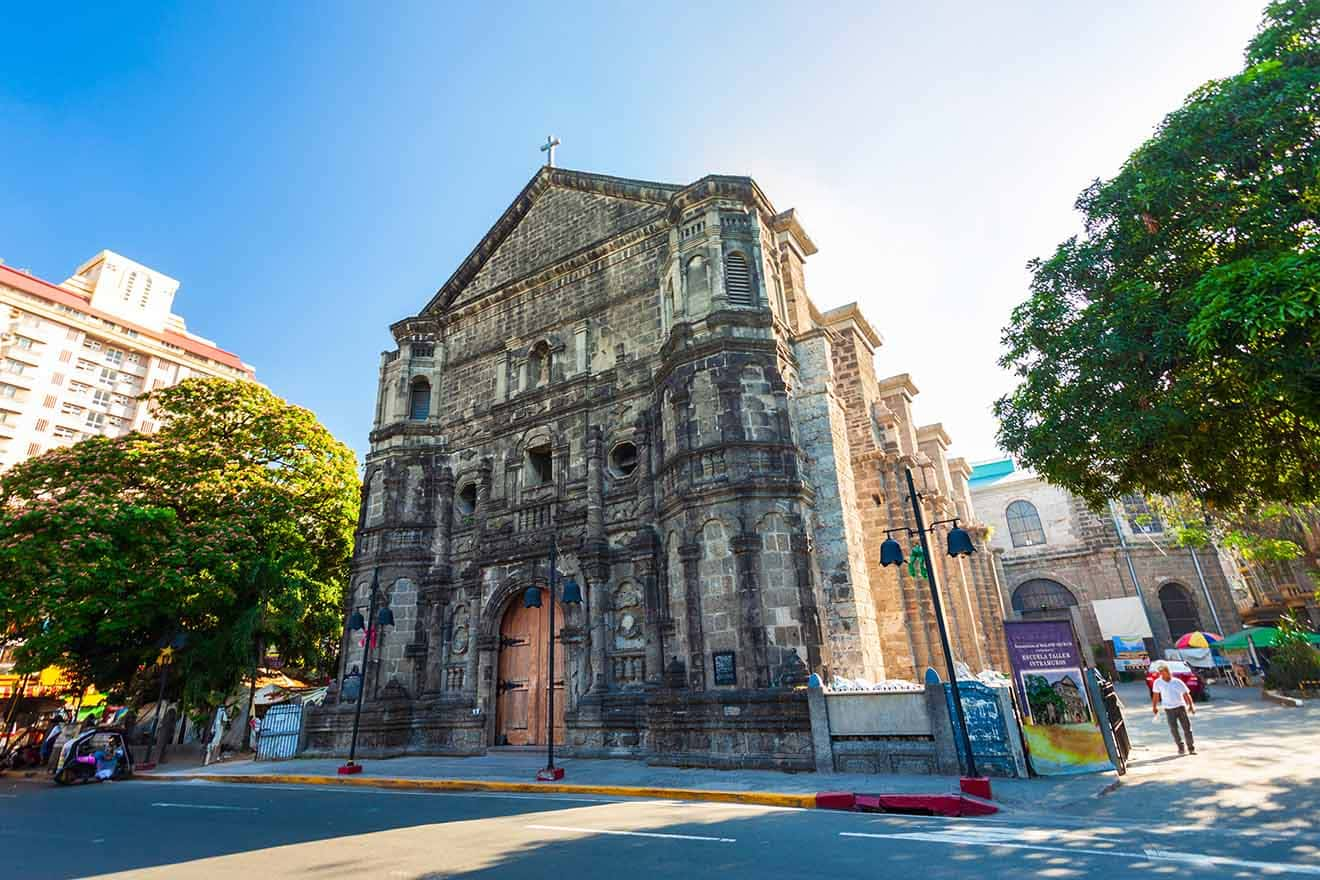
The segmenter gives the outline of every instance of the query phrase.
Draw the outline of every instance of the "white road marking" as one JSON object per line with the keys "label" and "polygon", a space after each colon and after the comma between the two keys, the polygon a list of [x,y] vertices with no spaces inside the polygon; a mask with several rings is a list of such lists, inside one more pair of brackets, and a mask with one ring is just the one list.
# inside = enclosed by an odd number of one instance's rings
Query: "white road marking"
{"label": "white road marking", "polygon": [[730,843],[736,842],[736,838],[716,837],[663,833],[616,830],[548,825],[527,825],[529,829],[591,834],[619,835],[652,838],[685,840]]}
{"label": "white road marking", "polygon": [[259,811],[258,807],[252,807],[221,805],[194,804],[184,803],[161,802],[155,802],[150,805],[154,807],[173,808],[182,808],[229,811]]}
{"label": "white road marking", "polygon": [[1140,853],[1088,848],[1057,846],[1019,842],[1021,831],[986,829],[982,831],[962,830],[951,832],[921,832],[888,834],[849,832],[839,832],[842,837],[906,840],[964,846],[979,846],[1052,852],[1075,855],[1080,854],[1105,856],[1138,861],[1160,861],[1193,864],[1204,867],[1245,868],[1274,873],[1293,873],[1320,876],[1320,865],[1306,865],[1290,863],[1256,861],[1155,849],[1143,849]]}

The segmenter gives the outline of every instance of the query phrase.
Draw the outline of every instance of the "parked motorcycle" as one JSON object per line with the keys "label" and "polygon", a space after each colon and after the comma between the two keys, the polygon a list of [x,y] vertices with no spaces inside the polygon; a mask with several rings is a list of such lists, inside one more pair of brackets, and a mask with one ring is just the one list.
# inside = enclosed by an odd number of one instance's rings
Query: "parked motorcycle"
{"label": "parked motorcycle", "polygon": [[55,784],[65,785],[110,779],[124,779],[133,775],[133,762],[131,751],[120,730],[96,727],[82,732],[64,744],[53,772]]}

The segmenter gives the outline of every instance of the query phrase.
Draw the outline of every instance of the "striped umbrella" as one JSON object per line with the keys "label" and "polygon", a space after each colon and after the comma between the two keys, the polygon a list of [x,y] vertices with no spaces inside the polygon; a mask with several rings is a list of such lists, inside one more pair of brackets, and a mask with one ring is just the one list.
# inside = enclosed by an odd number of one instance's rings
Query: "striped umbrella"
{"label": "striped umbrella", "polygon": [[1223,641],[1223,637],[1215,633],[1200,631],[1192,631],[1182,636],[1177,640],[1176,647],[1180,649],[1191,648],[1209,648],[1213,644]]}

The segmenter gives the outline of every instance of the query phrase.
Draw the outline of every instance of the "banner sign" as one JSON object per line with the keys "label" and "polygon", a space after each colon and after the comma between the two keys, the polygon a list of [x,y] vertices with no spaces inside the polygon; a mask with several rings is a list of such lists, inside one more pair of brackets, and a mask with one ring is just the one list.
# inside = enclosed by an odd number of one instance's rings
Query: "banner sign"
{"label": "banner sign", "polygon": [[1009,656],[1025,720],[1023,727],[1033,769],[1041,775],[1053,775],[1092,772],[1112,767],[1085,688],[1081,662],[1070,620],[1056,621],[1018,621],[1004,623]]}
{"label": "banner sign", "polygon": [[1143,640],[1137,636],[1113,636],[1112,641],[1115,659],[1115,669],[1119,671],[1132,670],[1143,670],[1149,668],[1151,660]]}

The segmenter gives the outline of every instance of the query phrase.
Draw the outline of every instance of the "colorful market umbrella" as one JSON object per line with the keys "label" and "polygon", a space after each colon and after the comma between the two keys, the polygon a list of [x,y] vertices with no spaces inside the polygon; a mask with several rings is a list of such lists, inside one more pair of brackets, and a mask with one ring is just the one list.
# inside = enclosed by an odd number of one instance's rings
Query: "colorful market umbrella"
{"label": "colorful market umbrella", "polygon": [[1200,649],[1208,648],[1212,645],[1223,641],[1223,637],[1217,634],[1203,631],[1192,631],[1179,638],[1176,643],[1176,648],[1181,649],[1191,648]]}

